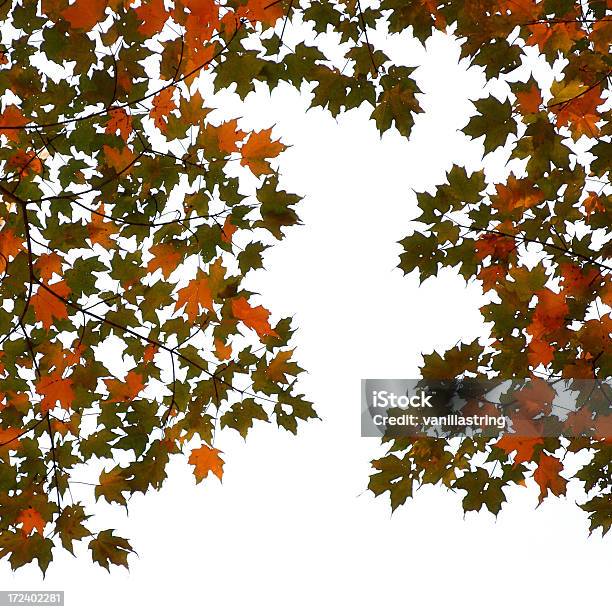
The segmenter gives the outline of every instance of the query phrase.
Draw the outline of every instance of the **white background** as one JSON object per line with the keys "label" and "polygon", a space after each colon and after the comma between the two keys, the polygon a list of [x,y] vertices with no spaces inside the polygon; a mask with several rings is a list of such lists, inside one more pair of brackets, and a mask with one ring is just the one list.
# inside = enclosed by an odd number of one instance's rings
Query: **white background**
{"label": "white background", "polygon": [[94,527],[116,526],[139,553],[130,557],[131,572],[116,567],[110,574],[93,564],[86,549],[77,559],[58,549],[45,581],[32,565],[13,575],[4,561],[0,566],[0,589],[65,589],[67,611],[144,609],[233,611],[244,610],[488,610],[547,609],[561,611],[589,608],[611,575],[610,541],[588,536],[586,516],[575,506],[576,492],[570,485],[569,500],[549,499],[536,511],[537,491],[518,487],[497,519],[488,514],[463,516],[459,495],[428,486],[392,516],[387,499],[375,499],[366,491],[370,460],[382,454],[378,441],[359,438],[359,378],[416,377],[421,353],[486,334],[477,308],[484,301],[476,284],[470,287],[450,272],[419,286],[416,279],[397,270],[399,245],[417,211],[411,189],[422,190],[440,182],[454,161],[477,169],[483,149],[459,133],[473,109],[466,97],[477,98],[483,82],[478,72],[457,66],[458,50],[450,40],[437,36],[426,55],[415,45],[406,48],[423,67],[416,73],[425,95],[421,98],[426,114],[419,117],[410,143],[393,132],[380,139],[364,108],[334,120],[320,110],[305,112],[309,96],[281,88],[271,98],[262,92],[249,97],[245,108],[236,100],[226,101],[228,115],[244,115],[243,128],[276,126],[274,134],[293,146],[281,157],[284,187],[307,196],[298,208],[305,225],[290,229],[284,242],[267,252],[266,271],[250,274],[249,285],[277,317],[295,315],[297,359],[308,371],[301,384],[323,419],[303,425],[297,438],[268,424],[254,428],[245,445],[236,433],[225,430],[216,440],[227,460],[223,484],[212,477],[196,487],[190,466],[180,459],[171,464],[169,481],[162,492],[132,498],[129,514],[100,502]]}

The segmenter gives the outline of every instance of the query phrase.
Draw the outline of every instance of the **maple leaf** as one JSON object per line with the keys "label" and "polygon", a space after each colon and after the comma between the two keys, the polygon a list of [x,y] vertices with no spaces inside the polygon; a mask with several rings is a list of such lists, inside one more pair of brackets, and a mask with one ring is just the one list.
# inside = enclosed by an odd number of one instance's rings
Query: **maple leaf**
{"label": "maple leaf", "polygon": [[168,278],[177,267],[182,258],[182,253],[169,244],[158,244],[149,249],[154,256],[152,260],[147,265],[147,271],[152,272],[160,268],[165,278]]}
{"label": "maple leaf", "polygon": [[511,253],[516,249],[516,244],[513,238],[493,233],[486,233],[478,238],[475,243],[475,248],[477,256],[480,260],[484,260],[487,256],[491,256],[496,260],[506,261]]}
{"label": "maple leaf", "polygon": [[528,418],[532,418],[542,414],[547,414],[550,412],[552,403],[556,395],[554,389],[544,380],[540,378],[534,377],[521,390],[513,392],[513,397],[519,410],[520,414]]}
{"label": "maple leaf", "polygon": [[605,213],[606,210],[600,198],[597,194],[593,192],[589,192],[586,199],[582,202],[586,213],[587,222],[589,221],[592,214],[596,212],[601,212]]}
{"label": "maple leaf", "polygon": [[[587,88],[578,82],[573,82],[564,88],[561,93],[557,92],[552,104],[552,109],[557,118],[557,126],[565,126],[569,125],[572,136],[576,139],[583,135],[595,138],[601,130],[596,124],[602,119],[596,108],[603,103],[600,87]],[[570,96],[567,101],[559,102],[559,98]],[[554,84],[551,90],[555,94]]]}
{"label": "maple leaf", "polygon": [[216,475],[222,481],[224,460],[219,455],[222,451],[204,444],[202,447],[192,450],[190,456],[188,463],[194,466],[194,475],[198,483],[207,477],[210,472]]}
{"label": "maple leaf", "polygon": [[8,159],[7,164],[8,166],[16,169],[20,178],[26,177],[31,174],[38,174],[42,173],[42,163],[36,152],[30,149],[21,149]]}
{"label": "maple leaf", "polygon": [[278,337],[278,334],[273,330],[268,321],[270,312],[262,306],[252,307],[249,303],[247,299],[242,297],[232,299],[232,313],[235,318],[240,320],[248,327],[256,331],[260,337],[269,336]]}
{"label": "maple leaf", "polygon": [[[37,320],[40,321],[45,329],[50,329],[54,319],[61,320],[68,318],[68,312],[65,303],[60,299],[42,287],[39,287],[38,291],[31,298],[30,303],[34,310]],[[51,285],[48,285],[49,289],[62,298],[65,298],[72,292],[64,280]]]}
{"label": "maple leaf", "polygon": [[107,219],[102,215],[105,215],[105,205],[101,203],[96,212],[97,213],[92,213],[92,219],[87,225],[87,230],[92,244],[99,244],[105,248],[110,248],[114,246],[114,242],[110,237],[110,236],[119,232],[118,226],[112,221]]}
{"label": "maple leaf", "polygon": [[130,147],[126,146],[119,150],[116,149],[107,145],[103,145],[102,147],[106,161],[115,171],[119,175],[130,172],[136,158],[136,156]]}
{"label": "maple leaf", "polygon": [[227,346],[221,339],[215,339],[214,341],[215,349],[215,353],[218,358],[222,361],[230,359],[232,354],[232,349],[231,344],[228,343]]}
{"label": "maple leaf", "polygon": [[43,534],[46,522],[37,510],[33,508],[28,508],[21,511],[17,518],[16,523],[21,524],[23,533],[28,536],[35,530],[41,535]]}
{"label": "maple leaf", "polygon": [[175,312],[179,310],[184,306],[189,321],[193,322],[200,313],[200,309],[213,310],[213,301],[208,277],[202,274],[195,279],[190,281],[188,285],[178,291],[178,298],[175,307]]}
{"label": "maple leaf", "polygon": [[544,445],[544,439],[540,437],[529,437],[519,436],[512,434],[506,434],[493,445],[503,450],[509,455],[514,452],[516,452],[514,459],[515,464],[528,462],[533,460],[535,450],[538,445]]}
{"label": "maple leaf", "polygon": [[21,442],[19,438],[24,432],[21,428],[9,427],[5,429],[0,428],[0,452],[5,451],[11,450],[15,450],[19,449]]}
{"label": "maple leaf", "polygon": [[61,274],[62,270],[62,259],[57,253],[52,253],[48,254],[44,254],[38,257],[34,265],[35,269],[38,271],[40,277],[43,281],[48,282],[54,274]]}
{"label": "maple leaf", "polygon": [[253,22],[261,22],[271,26],[275,24],[277,20],[284,16],[284,10],[280,2],[271,2],[268,0],[247,0],[246,4],[241,6],[237,12],[237,17],[244,17]]}
{"label": "maple leaf", "polygon": [[251,132],[247,140],[241,148],[241,152],[242,158],[240,162],[242,166],[247,166],[255,176],[260,176],[272,173],[272,169],[267,159],[276,157],[287,148],[279,141],[272,141],[271,136],[272,128],[256,132]]}
{"label": "maple leaf", "polygon": [[0,232],[0,273],[6,269],[6,263],[24,249],[24,242],[22,238],[16,236],[12,229],[4,228]]}
{"label": "maple leaf", "polygon": [[188,19],[188,31],[199,29],[203,26],[205,27],[204,34],[206,37],[212,29],[218,25],[219,21],[219,5],[213,0],[182,0],[183,6],[189,10],[189,14],[194,20]]}
{"label": "maple leaf", "polygon": [[553,456],[542,453],[538,460],[538,466],[534,472],[533,476],[540,489],[539,502],[540,504],[547,495],[550,490],[556,497],[566,493],[567,480],[559,475],[563,469],[563,465],[560,460]]}
{"label": "maple leaf", "polygon": [[22,130],[14,128],[4,127],[2,126],[13,126],[26,125],[29,121],[22,113],[20,108],[12,104],[5,107],[4,112],[0,116],[0,135],[5,135],[10,141],[17,142],[21,141],[21,136]]}
{"label": "maple leaf", "polygon": [[105,530],[97,534],[89,544],[89,548],[92,552],[93,561],[99,564],[110,572],[109,564],[120,565],[128,568],[127,558],[128,554],[134,550],[126,539],[113,535],[113,530]]}
{"label": "maple leaf", "polygon": [[538,113],[543,102],[540,89],[537,84],[533,84],[527,91],[516,92],[517,100],[519,109],[522,115],[533,114]]}
{"label": "maple leaf", "polygon": [[166,130],[168,124],[167,119],[172,110],[177,108],[176,104],[173,99],[173,95],[176,88],[174,87],[169,87],[164,89],[153,98],[152,103],[152,107],[150,114],[154,121],[155,126],[163,132]]}
{"label": "maple leaf", "polygon": [[507,274],[507,270],[504,266],[496,264],[487,267],[483,267],[479,272],[477,276],[483,283],[483,291],[486,292],[496,287],[500,281],[504,280]]}
{"label": "maple leaf", "polygon": [[536,367],[541,364],[546,366],[550,364],[554,355],[554,348],[545,340],[538,338],[533,338],[528,346],[528,357],[530,365]]}
{"label": "maple leaf", "polygon": [[69,22],[73,28],[81,30],[90,30],[96,24],[104,19],[104,15],[107,4],[106,0],[77,0],[61,13],[62,17]]}
{"label": "maple leaf", "polygon": [[105,133],[116,134],[117,132],[126,143],[132,132],[132,123],[131,116],[122,108],[115,108],[110,111],[108,120],[105,127]]}
{"label": "maple leaf", "polygon": [[112,379],[107,379],[104,381],[109,393],[109,402],[129,402],[135,399],[138,394],[145,388],[142,375],[131,370],[127,375],[125,382]]}
{"label": "maple leaf", "polygon": [[216,134],[218,141],[218,146],[221,151],[229,154],[237,152],[239,149],[237,143],[243,140],[246,135],[246,133],[237,128],[237,120],[234,119],[223,123],[216,128]]}
{"label": "maple leaf", "polygon": [[36,385],[36,391],[43,396],[41,403],[41,411],[44,415],[57,404],[66,409],[70,408],[75,398],[75,395],[72,386],[72,380],[69,378],[62,378],[60,371],[55,371],[49,375],[41,376]]}
{"label": "maple leaf", "polygon": [[508,179],[507,184],[500,184],[496,185],[497,197],[494,201],[495,208],[503,212],[510,212],[516,208],[527,209],[544,202],[544,195],[542,191],[534,186],[532,182],[528,180],[520,180],[512,175]]}
{"label": "maple leaf", "polygon": [[562,284],[565,295],[571,295],[578,299],[584,299],[590,291],[598,288],[596,281],[601,277],[600,273],[595,267],[584,269],[579,266],[572,263],[563,262],[560,266],[560,272],[563,279]]}
{"label": "maple leaf", "polygon": [[286,384],[287,382],[286,374],[296,375],[295,364],[289,362],[293,354],[294,350],[289,350],[287,351],[279,351],[275,357],[270,362],[266,371],[266,376],[272,381]]}
{"label": "maple leaf", "polygon": [[254,424],[255,420],[268,422],[269,418],[265,410],[252,398],[247,398],[242,401],[234,405],[222,415],[220,422],[222,428],[228,427],[237,430],[243,438],[247,437],[249,431]]}
{"label": "maple leaf", "polygon": [[547,288],[536,293],[538,302],[534,311],[533,323],[526,329],[536,337],[540,335],[537,330],[547,330],[548,332],[561,328],[565,323],[565,318],[568,314],[569,310],[564,293],[557,293]]}
{"label": "maple leaf", "polygon": [[230,215],[225,220],[222,230],[222,234],[221,238],[223,242],[230,244],[232,243],[232,237],[235,232],[238,228],[231,222]]}
{"label": "maple leaf", "polygon": [[130,490],[130,486],[124,469],[119,466],[115,466],[111,470],[107,471],[103,469],[99,478],[99,483],[95,488],[95,494],[96,500],[102,497],[109,503],[115,502],[121,505],[126,505],[126,500],[124,492]]}
{"label": "maple leaf", "polygon": [[139,21],[138,31],[145,36],[149,37],[161,32],[170,14],[165,9],[164,0],[151,0],[147,2],[144,2],[138,7],[134,9]]}
{"label": "maple leaf", "polygon": [[145,362],[151,362],[158,351],[158,346],[157,346],[153,344],[149,344],[146,348],[144,352],[143,358]]}

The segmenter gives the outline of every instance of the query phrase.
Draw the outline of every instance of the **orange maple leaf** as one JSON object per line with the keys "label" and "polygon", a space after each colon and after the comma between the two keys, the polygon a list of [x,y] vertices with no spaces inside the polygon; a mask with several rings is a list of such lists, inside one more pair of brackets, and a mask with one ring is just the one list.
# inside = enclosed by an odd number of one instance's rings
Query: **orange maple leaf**
{"label": "orange maple leaf", "polygon": [[246,4],[240,7],[236,14],[238,18],[245,17],[252,22],[261,22],[273,26],[279,18],[284,17],[284,9],[279,2],[271,2],[268,0],[247,0]]}
{"label": "orange maple leaf", "polygon": [[[44,329],[50,329],[54,319],[60,320],[68,318],[68,313],[65,302],[42,287],[39,287],[37,293],[33,295],[30,301],[38,321],[42,322]],[[66,298],[71,291],[65,281],[61,281],[52,285],[48,285],[49,289],[62,298]]]}
{"label": "orange maple leaf", "polygon": [[77,1],[61,12],[62,17],[75,29],[85,30],[89,30],[99,22],[104,20],[105,11],[107,4],[106,0],[75,0]]}
{"label": "orange maple leaf", "polygon": [[126,142],[132,132],[132,123],[131,116],[122,108],[111,109],[109,115],[109,119],[105,127],[105,133],[109,133],[114,134],[118,131],[122,139]]}
{"label": "orange maple leaf", "polygon": [[164,89],[153,98],[152,103],[152,108],[149,115],[154,119],[155,126],[163,132],[167,126],[167,118],[171,111],[177,108],[177,107],[173,99],[173,95],[176,88],[174,87],[169,87]]}
{"label": "orange maple leaf", "polygon": [[[566,302],[566,298],[563,292],[557,293],[547,288],[537,292],[538,302],[534,310],[533,323],[527,327],[527,331],[535,337],[539,337],[538,331],[544,330],[549,333],[562,327],[565,323],[565,318],[569,312],[569,308]],[[532,334],[532,330],[537,333]]]}
{"label": "orange maple leaf", "polygon": [[500,281],[505,279],[508,270],[502,265],[497,264],[485,267],[484,267],[478,272],[477,276],[483,283],[483,291],[486,292],[496,287]]}
{"label": "orange maple leaf", "polygon": [[211,472],[217,476],[222,481],[224,460],[218,455],[222,452],[215,448],[204,445],[200,448],[192,450],[188,463],[194,466],[194,473],[197,483],[201,482]]}
{"label": "orange maple leaf", "polygon": [[33,508],[28,508],[21,511],[17,517],[16,522],[17,525],[22,524],[22,530],[28,537],[36,529],[41,536],[46,525],[46,521],[42,517],[38,511]]}
{"label": "orange maple leaf", "polygon": [[583,205],[585,209],[587,221],[589,221],[591,214],[598,212],[606,212],[605,207],[597,194],[593,192],[588,192],[587,197],[584,201]]}
{"label": "orange maple leaf", "polygon": [[50,254],[44,254],[38,257],[35,263],[35,268],[39,273],[41,279],[46,282],[50,280],[54,273],[60,274],[62,270],[62,258],[54,252]]}
{"label": "orange maple leaf", "polygon": [[20,142],[23,130],[4,127],[2,126],[19,126],[27,124],[29,121],[22,113],[18,107],[14,105],[8,105],[0,116],[0,135],[5,135],[10,140],[14,142]]}
{"label": "orange maple leaf", "polygon": [[545,366],[551,363],[554,355],[554,348],[546,341],[540,338],[533,338],[528,346],[528,360],[531,366],[536,367],[541,364]]}
{"label": "orange maple leaf", "polygon": [[71,407],[75,397],[72,387],[72,380],[69,378],[62,378],[60,371],[55,371],[48,375],[42,376],[36,384],[36,390],[43,398],[41,402],[41,412],[45,414],[59,403],[61,407],[67,409]]}
{"label": "orange maple leaf", "polygon": [[113,379],[105,379],[104,382],[109,393],[109,399],[106,401],[115,402],[125,402],[132,401],[145,387],[142,375],[131,370],[127,375],[125,382]]}
{"label": "orange maple leaf", "polygon": [[538,113],[543,102],[541,92],[537,84],[533,84],[529,90],[516,93],[517,101],[519,109],[522,115],[533,114]]}
{"label": "orange maple leaf", "polygon": [[223,242],[230,244],[232,243],[232,237],[235,232],[238,228],[231,221],[231,216],[227,216],[225,220],[223,225],[221,238]]}
{"label": "orange maple leaf", "polygon": [[190,11],[191,22],[188,25],[188,29],[202,32],[202,27],[205,27],[202,36],[207,37],[211,29],[218,25],[220,8],[218,3],[213,0],[182,0],[182,5]]}
{"label": "orange maple leaf", "polygon": [[193,322],[200,313],[200,306],[209,311],[213,309],[213,301],[208,277],[200,273],[198,278],[194,279],[185,287],[178,291],[178,298],[175,308],[175,312],[184,306],[189,321]]}
{"label": "orange maple leaf", "polygon": [[177,267],[182,257],[181,252],[176,250],[171,244],[158,244],[149,249],[154,256],[152,260],[147,265],[147,271],[152,272],[160,268],[165,278],[168,278]]}
{"label": "orange maple leaf", "polygon": [[216,356],[222,361],[226,360],[231,358],[232,352],[232,347],[230,343],[226,344],[221,340],[215,337],[214,343]]}
{"label": "orange maple leaf", "polygon": [[540,488],[539,502],[541,503],[548,494],[549,489],[554,495],[559,496],[566,493],[567,480],[559,475],[563,469],[563,465],[559,459],[553,456],[545,454],[541,454],[539,458],[538,465],[533,475],[534,479]]}
{"label": "orange maple leaf", "polygon": [[165,24],[169,15],[164,6],[164,0],[152,0],[144,2],[134,10],[138,18],[139,22],[138,31],[145,36],[151,36],[160,32]]}
{"label": "orange maple leaf", "polygon": [[486,233],[479,237],[475,242],[475,249],[477,257],[482,261],[488,256],[490,256],[497,260],[505,261],[516,248],[515,240],[513,238],[493,233]]}
{"label": "orange maple leaf", "polygon": [[601,119],[596,107],[604,103],[601,97],[601,88],[596,86],[576,95],[571,99],[560,104],[557,104],[551,107],[557,118],[556,124],[558,127],[569,125],[572,136],[576,139],[582,135],[586,135],[590,137],[595,137],[599,135],[601,129],[596,125]]}
{"label": "orange maple leaf", "polygon": [[535,187],[531,181],[523,179],[517,179],[514,175],[510,175],[506,184],[496,184],[497,198],[493,201],[493,205],[502,212],[510,212],[517,208],[528,209],[535,205],[542,203],[545,198],[543,192],[539,189]]}
{"label": "orange maple leaf", "polygon": [[544,380],[540,378],[534,377],[521,390],[514,392],[513,397],[517,404],[519,413],[523,416],[530,419],[540,414],[549,414],[551,409],[551,405],[556,395],[551,386]]}
{"label": "orange maple leaf", "polygon": [[146,348],[143,355],[143,358],[145,362],[149,362],[153,360],[154,357],[158,350],[158,346],[157,346],[153,344],[149,344]]}
{"label": "orange maple leaf", "polygon": [[12,229],[8,228],[0,229],[0,273],[4,272],[6,265],[11,258],[16,256],[21,251],[24,249],[24,242],[22,238],[16,236]]}
{"label": "orange maple leaf", "polygon": [[20,447],[21,443],[19,437],[25,432],[21,429],[10,427],[4,429],[0,428],[0,452],[10,450],[16,450]]}
{"label": "orange maple leaf", "polygon": [[565,293],[573,296],[578,299],[583,299],[591,290],[599,288],[600,282],[596,282],[601,276],[601,272],[594,268],[583,268],[573,263],[565,263],[560,264],[560,271],[562,278],[562,285]]}
{"label": "orange maple leaf", "polygon": [[231,304],[232,308],[232,313],[235,318],[240,320],[248,327],[256,331],[260,337],[268,335],[278,337],[278,334],[273,330],[268,321],[270,312],[262,306],[252,307],[244,296],[232,300]]}
{"label": "orange maple leaf", "polygon": [[42,173],[42,162],[36,153],[31,150],[21,149],[6,161],[8,166],[16,169],[20,178],[26,177],[30,174],[38,174]]}
{"label": "orange maple leaf", "polygon": [[544,439],[540,437],[528,437],[506,434],[493,445],[505,451],[508,455],[516,451],[514,462],[516,464],[532,461],[535,448],[538,444],[544,445]]}
{"label": "orange maple leaf", "polygon": [[237,143],[245,138],[246,133],[237,127],[237,118],[223,123],[216,128],[219,148],[222,152],[229,153],[236,153],[239,149]]}
{"label": "orange maple leaf", "polygon": [[248,139],[241,148],[241,165],[249,167],[252,173],[258,176],[272,173],[272,169],[267,159],[276,157],[287,148],[279,141],[272,141],[271,136],[272,128],[258,132],[251,132]]}
{"label": "orange maple leaf", "polygon": [[109,237],[113,234],[118,233],[119,229],[117,225],[112,221],[108,220],[103,216],[105,213],[105,205],[101,203],[96,212],[97,213],[92,213],[92,220],[87,225],[88,234],[92,244],[99,244],[105,248],[109,248],[113,246],[115,242]]}

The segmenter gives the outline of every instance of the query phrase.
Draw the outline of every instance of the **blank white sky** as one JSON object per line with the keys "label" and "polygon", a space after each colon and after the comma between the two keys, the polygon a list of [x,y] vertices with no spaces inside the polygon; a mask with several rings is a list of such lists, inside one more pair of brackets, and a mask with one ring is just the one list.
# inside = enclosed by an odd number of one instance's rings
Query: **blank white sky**
{"label": "blank white sky", "polygon": [[173,462],[165,490],[132,499],[129,517],[121,510],[98,503],[93,528],[116,526],[140,554],[131,556],[131,572],[116,568],[110,575],[91,563],[87,550],[77,559],[59,550],[43,584],[38,568],[29,567],[13,575],[5,562],[0,567],[0,589],[65,589],[67,611],[93,611],[144,609],[238,611],[413,609],[511,612],[524,607],[566,611],[588,608],[597,585],[607,584],[611,566],[609,541],[588,537],[586,517],[571,500],[548,499],[536,512],[537,494],[532,488],[516,490],[497,520],[487,514],[462,516],[460,496],[428,486],[391,518],[388,503],[366,493],[369,461],[381,452],[377,440],[359,438],[359,380],[363,377],[409,377],[417,375],[420,354],[483,334],[479,291],[449,273],[422,286],[396,269],[400,241],[417,209],[410,189],[424,189],[438,183],[454,161],[478,168],[482,149],[459,133],[471,111],[467,96],[477,97],[482,82],[477,72],[458,69],[456,45],[440,35],[414,62],[425,62],[417,74],[425,95],[421,102],[427,114],[419,118],[410,143],[392,132],[380,139],[364,108],[334,121],[322,110],[305,112],[308,98],[284,88],[270,98],[261,92],[248,98],[246,105],[224,96],[224,114],[244,116],[243,128],[276,126],[274,134],[293,146],[281,157],[284,187],[306,196],[299,211],[305,226],[291,229],[283,243],[267,252],[264,271],[251,274],[248,287],[259,292],[275,317],[295,315],[297,359],[308,371],[301,384],[324,420],[304,425],[298,438],[265,425],[254,429],[245,445],[235,432],[224,430],[215,440],[227,459],[223,485],[212,478],[197,487],[185,459]]}

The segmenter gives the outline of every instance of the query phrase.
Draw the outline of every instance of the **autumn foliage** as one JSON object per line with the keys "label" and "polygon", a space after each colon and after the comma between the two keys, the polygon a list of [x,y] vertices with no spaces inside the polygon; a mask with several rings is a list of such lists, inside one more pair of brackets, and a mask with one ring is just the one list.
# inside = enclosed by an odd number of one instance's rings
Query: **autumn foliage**
{"label": "autumn foliage", "polygon": [[[312,88],[312,103],[335,115],[366,104],[379,131],[394,129],[407,138],[421,109],[411,66],[397,65],[370,41],[375,29],[414,36],[424,43],[434,30],[449,31],[461,41],[463,55],[506,89],[478,100],[464,134],[482,141],[485,155],[504,149],[509,179],[492,185],[483,171],[470,174],[456,165],[434,195],[420,194],[418,228],[402,242],[401,270],[428,279],[446,265],[482,287],[491,301],[483,309],[491,339],[425,357],[424,377],[491,376],[542,379],[551,376],[602,379],[610,375],[611,289],[607,235],[610,206],[610,53],[612,9],[611,1],[523,0],[383,0],[374,3],[291,0],[91,0],[0,3],[4,47],[0,49],[1,114],[0,197],[0,552],[15,568],[35,560],[44,572],[59,544],[73,553],[75,540],[86,542],[96,563],[125,565],[132,546],[111,528],[93,532],[88,525],[87,496],[125,506],[132,495],[162,487],[170,457],[183,454],[197,481],[222,476],[225,457],[214,436],[228,427],[244,437],[257,422],[270,422],[295,433],[299,422],[316,416],[311,404],[293,388],[301,369],[292,359],[290,319],[277,319],[242,283],[249,271],[262,267],[264,251],[300,220],[294,209],[300,198],[280,188],[276,159],[286,147],[268,125],[249,132],[238,119],[208,105],[204,84],[245,97],[261,82],[272,89],[282,82]],[[531,436],[509,439],[465,439],[458,447],[443,439],[392,439],[369,484],[374,494],[389,492],[395,509],[423,482],[465,490],[464,509],[499,511],[506,487],[532,476],[544,497],[566,492],[562,455],[590,449],[591,461],[575,476],[586,485],[592,528],[612,526],[612,497],[608,475],[612,446],[585,435],[569,440]],[[546,65],[562,59],[562,73],[546,86],[520,68],[532,49]],[[327,57],[320,41],[330,36],[346,50],[342,62]],[[74,476],[95,469],[89,492]],[[298,23],[289,46],[282,37]],[[113,364],[100,356],[114,350]]]}

